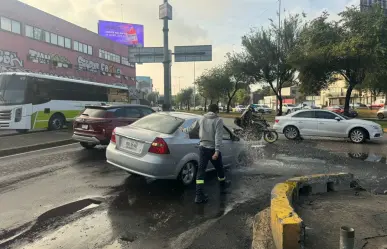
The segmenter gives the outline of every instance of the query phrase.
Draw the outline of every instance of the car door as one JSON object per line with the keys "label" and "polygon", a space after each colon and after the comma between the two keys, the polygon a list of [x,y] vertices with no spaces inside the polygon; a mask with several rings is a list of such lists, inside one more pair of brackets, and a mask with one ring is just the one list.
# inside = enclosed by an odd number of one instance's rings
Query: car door
{"label": "car door", "polygon": [[[316,115],[318,126],[318,136],[337,137],[347,137],[346,130],[348,126],[348,124],[344,118],[332,112],[326,111],[316,111]],[[338,118],[341,120],[336,120],[336,118]]]}
{"label": "car door", "polygon": [[292,120],[293,122],[300,132],[301,135],[308,136],[315,136],[318,131],[318,128],[317,121],[315,118],[315,111],[311,110],[309,111],[303,111],[296,114],[292,116]]}
{"label": "car door", "polygon": [[236,151],[234,147],[235,147],[235,143],[232,139],[232,135],[230,131],[224,126],[223,129],[223,133],[222,146],[220,150],[222,155],[222,158],[224,166],[232,166],[235,156],[236,158],[235,151]]}
{"label": "car door", "polygon": [[136,121],[140,118],[142,117],[141,111],[136,107],[126,107],[121,109],[125,110],[124,111],[121,116],[117,118],[117,122],[121,125],[119,126],[124,126],[129,125]]}

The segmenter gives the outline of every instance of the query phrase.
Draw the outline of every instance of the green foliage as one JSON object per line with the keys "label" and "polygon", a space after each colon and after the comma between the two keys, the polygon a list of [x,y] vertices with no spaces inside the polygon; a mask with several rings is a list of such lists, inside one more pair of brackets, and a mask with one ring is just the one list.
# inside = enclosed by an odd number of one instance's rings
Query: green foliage
{"label": "green foliage", "polygon": [[242,44],[246,52],[247,59],[243,69],[247,74],[255,78],[256,82],[268,85],[277,96],[280,102],[280,108],[279,115],[282,115],[282,96],[281,91],[284,86],[289,86],[295,84],[295,69],[290,63],[289,56],[293,51],[297,43],[303,27],[303,18],[299,15],[289,15],[279,28],[272,20],[270,27],[266,29],[262,28],[259,30],[252,31],[249,35],[242,37]]}
{"label": "green foliage", "polygon": [[328,14],[325,13],[308,24],[302,32],[296,48],[289,58],[292,64],[299,72],[299,79],[301,83],[301,91],[307,94],[315,94],[321,90],[327,88],[339,75],[347,81],[348,85],[348,89],[346,95],[345,112],[348,112],[350,99],[352,90],[362,84],[364,84],[363,88],[374,89],[379,89],[384,88],[384,83],[380,81],[385,77],[386,73],[387,29],[387,20],[381,8],[375,7],[369,11],[361,12],[355,7],[350,7],[340,14],[341,20],[337,22],[335,21],[328,21]]}

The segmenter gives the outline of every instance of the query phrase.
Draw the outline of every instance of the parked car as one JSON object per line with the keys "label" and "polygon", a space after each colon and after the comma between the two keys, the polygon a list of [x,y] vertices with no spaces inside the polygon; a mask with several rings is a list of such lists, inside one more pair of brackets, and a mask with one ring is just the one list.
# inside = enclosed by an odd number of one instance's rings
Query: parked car
{"label": "parked car", "polygon": [[305,109],[314,109],[314,108],[306,103],[301,103],[290,110],[292,111],[290,112],[294,112]]}
{"label": "parked car", "polygon": [[254,107],[256,112],[260,113],[264,113],[268,114],[272,113],[273,110],[268,106],[267,105],[257,104],[253,104]]}
{"label": "parked car", "polygon": [[[191,127],[193,123],[202,116],[192,114],[175,112],[173,113],[166,113],[162,112],[149,115],[128,126],[122,127],[117,127],[113,133],[110,144],[107,148],[106,153],[107,162],[132,174],[140,175],[156,179],[177,179],[185,185],[189,185],[193,183],[195,179],[197,171],[197,166],[199,162],[199,138],[192,137],[190,138],[188,134],[183,132],[183,128]],[[226,167],[236,163],[241,156],[243,151],[240,141],[228,128],[224,126],[223,131],[223,145],[221,149],[223,162]],[[213,165],[209,165],[209,169],[213,169]]]}
{"label": "parked car", "polygon": [[383,134],[383,130],[381,126],[375,122],[358,119],[350,119],[333,112],[325,110],[301,110],[286,116],[276,117],[275,120],[274,129],[279,133],[283,133],[285,137],[292,140],[302,136],[316,136],[325,137],[350,138],[351,141],[355,143],[361,143],[368,139],[369,140],[377,140],[382,138]]}
{"label": "parked car", "polygon": [[109,144],[112,132],[116,127],[128,125],[143,117],[155,112],[153,109],[147,106],[137,105],[106,105],[104,106],[87,106],[80,116],[76,118],[73,124],[73,140],[79,141],[82,147],[89,149],[93,148],[97,145],[107,145]]}
{"label": "parked car", "polygon": [[[326,109],[330,111],[334,112],[341,115],[344,115],[344,106],[334,105],[336,106],[328,106]],[[349,112],[347,116],[353,118],[357,117],[358,116],[358,112],[351,108],[350,107]]]}
{"label": "parked car", "polygon": [[243,113],[246,109],[246,107],[242,105],[239,105],[235,107],[235,112]]}
{"label": "parked car", "polygon": [[387,110],[386,106],[384,106],[378,110],[377,115],[378,119],[380,120],[384,119],[387,115]]}
{"label": "parked car", "polygon": [[292,104],[283,104],[282,107],[282,112],[286,114],[288,114],[292,112],[292,108],[293,110],[296,106]]}
{"label": "parked car", "polygon": [[350,107],[354,109],[369,109],[369,108],[366,104],[358,103],[353,103],[355,104],[351,104]]}
{"label": "parked car", "polygon": [[162,111],[162,107],[156,106],[151,108],[156,112],[158,112]]}

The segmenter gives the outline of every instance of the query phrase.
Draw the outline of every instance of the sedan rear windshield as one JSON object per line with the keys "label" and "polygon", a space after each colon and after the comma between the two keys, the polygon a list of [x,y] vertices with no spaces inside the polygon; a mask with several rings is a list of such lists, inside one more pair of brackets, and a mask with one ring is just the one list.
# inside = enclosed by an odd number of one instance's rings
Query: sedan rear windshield
{"label": "sedan rear windshield", "polygon": [[94,118],[104,118],[107,110],[106,109],[98,108],[86,108],[81,115]]}
{"label": "sedan rear windshield", "polygon": [[131,126],[144,129],[147,130],[158,132],[166,134],[171,134],[175,132],[183,123],[185,119],[178,118],[171,115],[165,114],[151,114],[137,121],[131,125]]}

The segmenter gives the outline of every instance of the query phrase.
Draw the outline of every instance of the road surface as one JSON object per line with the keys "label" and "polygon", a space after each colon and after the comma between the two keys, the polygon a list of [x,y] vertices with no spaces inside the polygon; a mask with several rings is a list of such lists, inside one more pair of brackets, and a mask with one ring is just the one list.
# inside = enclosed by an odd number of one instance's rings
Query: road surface
{"label": "road surface", "polygon": [[277,143],[270,145],[258,142],[253,145],[244,145],[249,150],[253,163],[242,167],[233,167],[227,173],[227,177],[232,180],[232,188],[226,196],[220,196],[215,173],[209,173],[206,188],[211,201],[205,205],[194,205],[194,188],[183,188],[174,181],[154,181],[132,176],[107,164],[103,147],[86,151],[76,144],[0,158],[0,248],[69,248],[73,249],[94,248],[191,248],[249,248],[251,241],[251,223],[254,215],[259,211],[269,206],[271,188],[277,183],[291,177],[316,173],[349,172],[354,173],[364,187],[371,192],[382,193],[387,189],[386,173],[387,166],[383,148],[387,145],[383,142],[355,146],[342,140],[337,141],[312,139],[295,142],[281,139]]}

